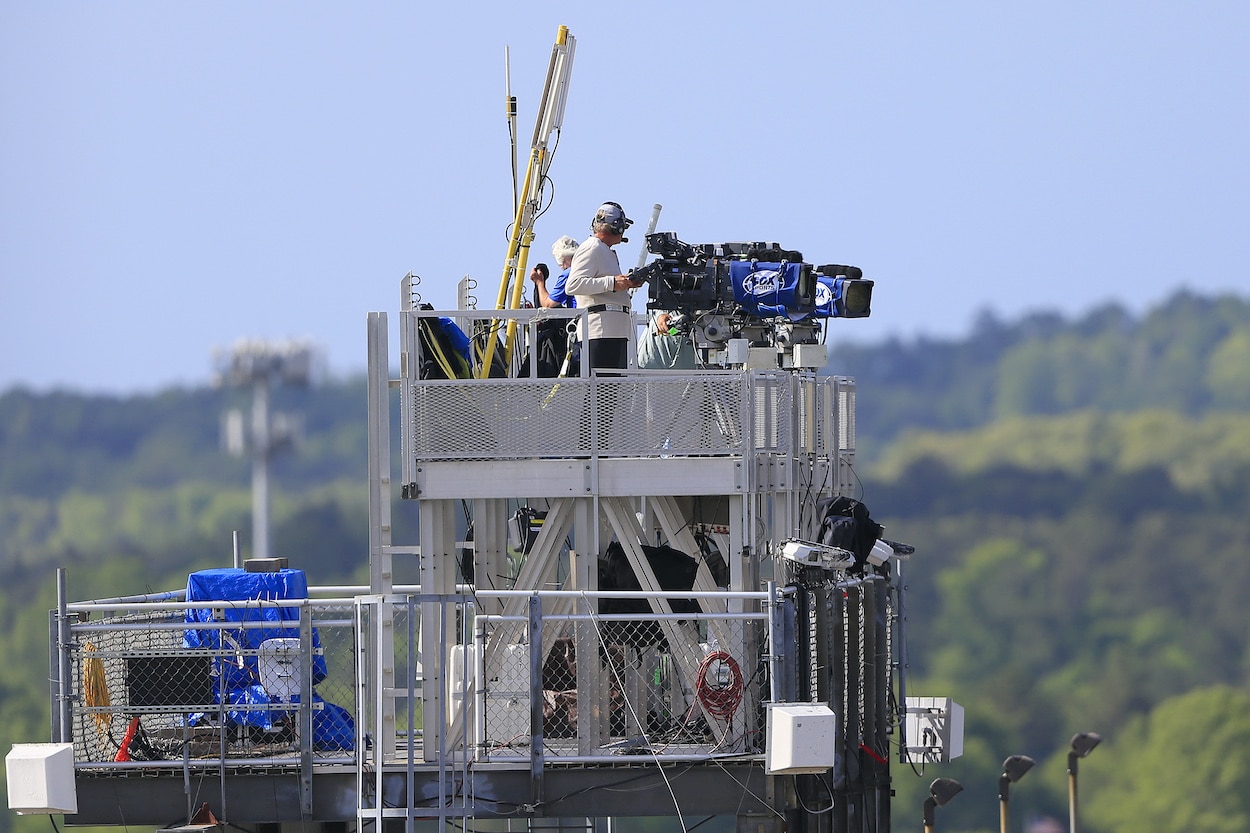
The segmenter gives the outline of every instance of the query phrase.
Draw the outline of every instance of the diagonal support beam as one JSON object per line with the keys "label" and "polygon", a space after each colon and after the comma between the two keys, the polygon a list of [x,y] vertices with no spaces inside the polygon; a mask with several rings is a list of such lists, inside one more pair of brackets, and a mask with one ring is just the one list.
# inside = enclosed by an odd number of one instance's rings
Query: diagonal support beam
{"label": "diagonal support beam", "polygon": [[[661,593],[662,589],[641,547],[643,531],[633,510],[623,498],[601,498],[600,505],[620,543],[644,593],[649,594]],[[698,678],[698,670],[704,655],[695,629],[688,624],[683,625],[672,619],[660,619],[658,623],[668,642],[680,673],[693,689]],[[709,714],[697,697],[696,702],[717,737],[724,738],[728,728],[727,723]],[[672,614],[672,609],[668,599],[651,595],[648,600],[654,613]]]}

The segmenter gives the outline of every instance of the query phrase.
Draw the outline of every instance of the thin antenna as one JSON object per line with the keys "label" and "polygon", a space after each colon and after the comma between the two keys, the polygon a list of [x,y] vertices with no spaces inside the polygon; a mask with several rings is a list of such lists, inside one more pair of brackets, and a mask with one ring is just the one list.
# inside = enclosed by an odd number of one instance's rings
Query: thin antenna
{"label": "thin antenna", "polygon": [[512,208],[514,215],[517,211],[519,198],[518,191],[517,144],[517,98],[511,94],[510,67],[510,56],[509,47],[505,44],[505,81],[506,113],[508,124],[512,178],[513,204]]}

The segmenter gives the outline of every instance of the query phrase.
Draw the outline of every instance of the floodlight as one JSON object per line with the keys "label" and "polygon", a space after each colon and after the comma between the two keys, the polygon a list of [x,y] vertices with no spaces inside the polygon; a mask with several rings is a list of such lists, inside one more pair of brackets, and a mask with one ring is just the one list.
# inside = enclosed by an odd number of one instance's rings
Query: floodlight
{"label": "floodlight", "polygon": [[828,570],[846,570],[855,565],[855,554],[840,547],[825,545],[793,539],[783,545],[781,555],[786,559],[808,567],[815,567]]}
{"label": "floodlight", "polygon": [[945,806],[953,797],[963,790],[962,784],[950,778],[938,778],[933,781],[930,786],[930,796],[937,807]]}
{"label": "floodlight", "polygon": [[998,789],[1000,804],[1000,833],[1009,833],[1009,785],[1023,777],[1034,765],[1034,760],[1028,756],[1018,755],[1012,755],[1003,762],[1002,772],[999,779]]}
{"label": "floodlight", "polygon": [[930,784],[929,796],[924,803],[924,813],[923,822],[926,833],[930,833],[934,828],[934,811],[936,807],[944,806],[956,795],[964,789],[959,782],[949,778],[937,778]]}
{"label": "floodlight", "polygon": [[1002,775],[1008,782],[1015,782],[1020,780],[1034,765],[1034,760],[1028,756],[1018,755],[1013,755],[1004,760]]}
{"label": "floodlight", "polygon": [[1072,754],[1077,758],[1081,758],[1085,757],[1102,741],[1102,737],[1098,733],[1079,733],[1073,736],[1071,743]]}
{"label": "floodlight", "polygon": [[1078,829],[1077,818],[1078,796],[1077,784],[1078,764],[1079,759],[1085,757],[1102,741],[1102,737],[1097,733],[1089,732],[1074,735],[1070,743],[1071,750],[1068,754],[1069,798],[1070,833],[1077,833]]}

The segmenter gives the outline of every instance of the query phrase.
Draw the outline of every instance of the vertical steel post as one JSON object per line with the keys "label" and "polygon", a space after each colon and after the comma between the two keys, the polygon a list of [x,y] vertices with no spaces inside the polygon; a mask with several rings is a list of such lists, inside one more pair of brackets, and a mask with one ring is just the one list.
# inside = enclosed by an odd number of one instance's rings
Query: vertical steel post
{"label": "vertical steel post", "polygon": [[269,409],[269,379],[263,373],[253,380],[252,423],[252,450],[253,558],[268,559],[270,550],[268,469],[270,456],[273,452],[271,447]]}
{"label": "vertical steel post", "polygon": [[[387,318],[385,313],[370,313],[367,318],[368,360],[367,372],[369,516],[369,557],[370,593],[380,596],[392,592],[391,533],[389,359]],[[375,660],[370,666],[374,674],[368,682],[377,697],[376,736],[374,740],[378,760],[385,760],[394,753],[396,721],[394,699],[380,694],[395,690],[393,624],[385,619],[393,615],[393,608],[381,598],[375,608],[377,641],[372,647]]]}
{"label": "vertical steel post", "polygon": [[543,654],[542,623],[542,598],[535,592],[529,598],[529,661],[530,683],[530,721],[532,740],[531,744],[530,799],[532,805],[540,806],[544,799],[543,684],[542,676]]}
{"label": "vertical steel post", "polygon": [[57,597],[56,626],[56,663],[53,667],[53,689],[55,693],[55,703],[52,732],[53,742],[72,743],[71,702],[72,681],[71,662],[71,635],[67,596],[66,575],[66,568],[57,568],[56,573]]}
{"label": "vertical steel post", "polygon": [[1078,756],[1070,753],[1068,757],[1068,766],[1067,770],[1069,791],[1069,833],[1078,833],[1078,790],[1077,786]]}
{"label": "vertical steel post", "polygon": [[312,802],[313,774],[312,752],[314,747],[313,716],[313,692],[314,658],[311,607],[305,603],[299,607],[299,631],[301,664],[300,687],[300,707],[298,711],[299,729],[301,814],[305,822],[311,821],[313,810]]}

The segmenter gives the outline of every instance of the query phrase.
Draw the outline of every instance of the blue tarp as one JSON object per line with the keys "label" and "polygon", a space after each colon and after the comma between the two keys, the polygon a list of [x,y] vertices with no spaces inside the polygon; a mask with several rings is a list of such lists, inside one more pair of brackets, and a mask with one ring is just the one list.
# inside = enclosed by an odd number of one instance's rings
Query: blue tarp
{"label": "blue tarp", "polygon": [[[256,652],[268,638],[299,638],[299,607],[279,607],[253,608],[230,606],[230,602],[257,600],[296,600],[308,598],[307,580],[303,570],[285,569],[274,572],[251,573],[239,569],[223,568],[199,571],[189,575],[187,587],[187,601],[212,603],[203,608],[191,608],[186,611],[185,622],[272,622],[273,626],[258,628],[187,629],[184,633],[184,647],[226,652],[214,660],[214,701],[230,705],[266,705],[274,703],[261,685]],[[314,693],[314,701],[325,705],[313,715],[314,744],[320,748],[349,749],[354,745],[354,729],[351,716],[340,707],[324,701]],[[226,715],[230,722],[269,730],[292,714],[294,706],[282,702],[281,708],[249,710],[227,708]],[[314,652],[311,683],[315,686],[326,678],[327,667],[324,655]],[[312,629],[313,649],[320,649],[319,633]],[[203,719],[205,715],[192,715],[191,722]]]}

